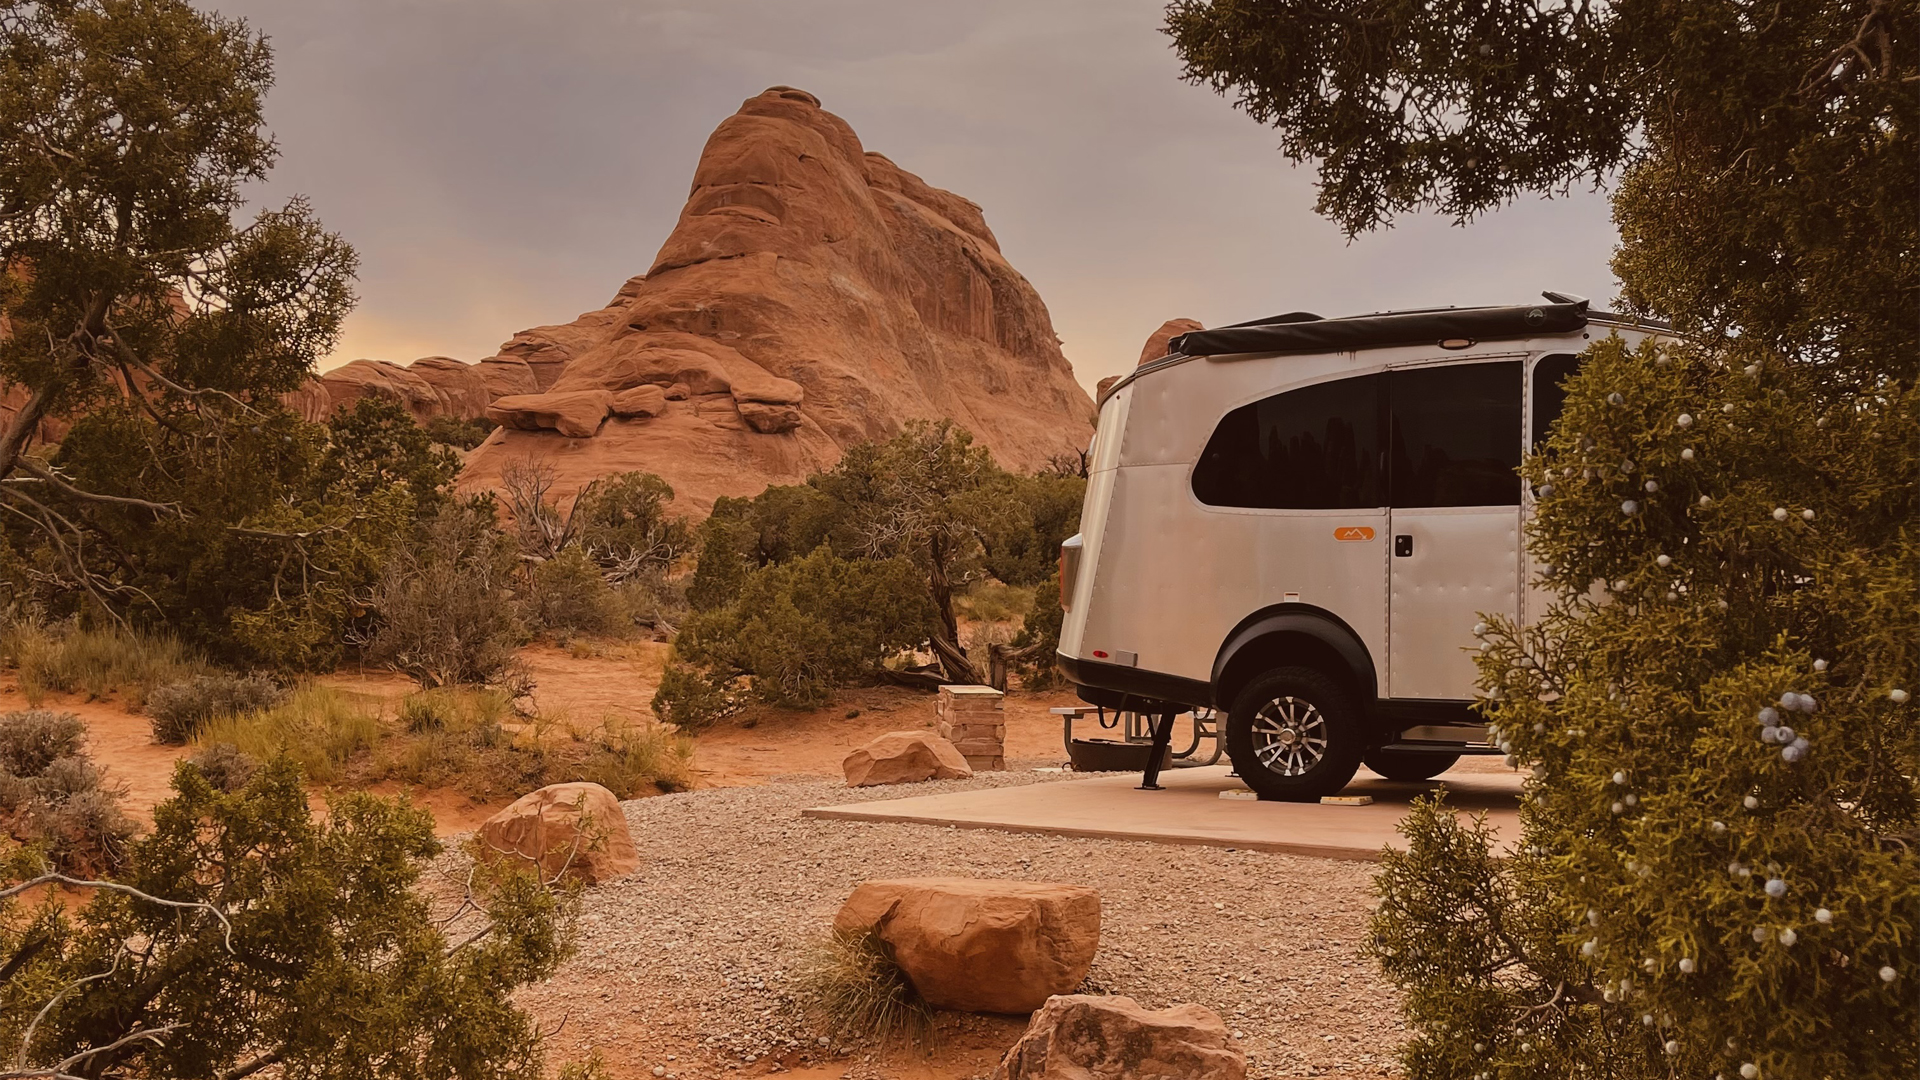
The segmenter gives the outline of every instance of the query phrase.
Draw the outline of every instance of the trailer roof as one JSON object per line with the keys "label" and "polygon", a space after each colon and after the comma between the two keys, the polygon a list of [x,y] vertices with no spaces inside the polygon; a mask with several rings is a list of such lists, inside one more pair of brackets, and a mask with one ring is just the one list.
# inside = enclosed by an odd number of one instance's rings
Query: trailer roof
{"label": "trailer roof", "polygon": [[1590,313],[1587,299],[1546,291],[1547,303],[1536,305],[1425,309],[1331,318],[1305,312],[1293,312],[1209,330],[1194,331],[1172,338],[1167,356],[1141,364],[1111,385],[1098,398],[1102,405],[1115,392],[1139,378],[1199,357],[1240,354],[1321,353],[1443,342],[1460,339],[1472,341],[1507,340],[1574,332],[1594,322],[1664,332],[1672,330],[1666,322],[1600,311]]}
{"label": "trailer roof", "polygon": [[1193,331],[1171,339],[1170,352],[1190,356],[1287,352],[1336,352],[1464,339],[1479,341],[1522,338],[1580,330],[1588,324],[1588,302],[1583,299],[1524,306],[1457,308],[1386,313],[1330,319],[1299,312],[1214,329]]}

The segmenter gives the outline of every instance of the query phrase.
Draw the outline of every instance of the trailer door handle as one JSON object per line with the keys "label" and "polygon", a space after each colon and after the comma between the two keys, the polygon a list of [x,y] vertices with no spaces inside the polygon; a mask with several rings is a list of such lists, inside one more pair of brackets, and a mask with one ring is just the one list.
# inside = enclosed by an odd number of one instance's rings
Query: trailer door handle
{"label": "trailer door handle", "polygon": [[1394,538],[1394,553],[1396,557],[1410,557],[1413,553],[1413,537],[1409,534],[1397,534]]}

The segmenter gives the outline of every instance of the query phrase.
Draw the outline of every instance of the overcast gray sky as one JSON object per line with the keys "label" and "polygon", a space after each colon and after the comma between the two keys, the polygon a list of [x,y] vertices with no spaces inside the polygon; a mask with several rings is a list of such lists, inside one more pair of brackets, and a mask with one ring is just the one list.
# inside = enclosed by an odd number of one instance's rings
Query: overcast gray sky
{"label": "overcast gray sky", "polygon": [[279,78],[266,112],[284,153],[263,197],[300,192],[361,251],[360,304],[333,359],[484,358],[519,328],[562,321],[605,302],[625,278],[645,270],[677,218],[705,137],[746,98],[775,83],[808,89],[899,165],[981,204],[1010,261],[1037,286],[1083,384],[1130,367],[1147,335],[1165,319],[1185,315],[1212,326],[1300,308],[1331,315],[1403,307],[1527,301],[1545,287],[1609,300],[1617,290],[1606,264],[1616,239],[1602,194],[1521,203],[1463,229],[1436,218],[1414,218],[1350,244],[1313,212],[1312,171],[1291,167],[1273,148],[1278,139],[1207,90],[1181,83],[1156,0],[202,0],[271,36]]}

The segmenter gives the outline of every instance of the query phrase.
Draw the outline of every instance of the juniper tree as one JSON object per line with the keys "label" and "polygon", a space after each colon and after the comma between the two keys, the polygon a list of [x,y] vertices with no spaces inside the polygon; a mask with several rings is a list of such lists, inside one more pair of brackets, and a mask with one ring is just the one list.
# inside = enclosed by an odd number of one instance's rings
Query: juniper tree
{"label": "juniper tree", "polygon": [[1613,264],[1629,306],[1673,321],[1675,337],[1637,350],[1602,341],[1568,381],[1565,413],[1522,470],[1535,495],[1528,542],[1553,605],[1532,627],[1488,619],[1479,656],[1484,714],[1513,764],[1531,766],[1511,857],[1500,858],[1489,833],[1426,805],[1408,819],[1411,851],[1384,860],[1373,942],[1386,974],[1404,990],[1411,1034],[1404,1060],[1413,1078],[1571,1076],[1809,1077],[1906,1075],[1920,1067],[1920,790],[1918,499],[1920,227],[1914,8],[1879,0],[1691,0],[1415,2],[1408,0],[1186,0],[1169,7],[1168,24],[1191,80],[1211,85],[1281,132],[1285,153],[1319,162],[1322,210],[1355,234],[1419,206],[1467,219],[1527,192],[1559,192],[1580,181],[1609,183],[1622,240]]}
{"label": "juniper tree", "polygon": [[299,769],[281,760],[268,763],[231,791],[220,790],[195,764],[177,766],[173,797],[155,807],[152,834],[134,842],[127,870],[106,882],[70,881],[95,892],[76,912],[51,901],[22,912],[16,894],[47,879],[32,874],[30,852],[14,851],[0,871],[0,966],[0,1041],[14,1077],[243,1077],[260,1073],[338,1080],[376,1076],[487,1080],[542,1076],[540,1032],[511,996],[518,986],[549,977],[569,953],[577,894],[550,890],[525,871],[477,869],[436,904],[420,886],[421,871],[440,848],[428,813],[403,801],[352,793],[335,802],[323,821],[311,813]]}
{"label": "juniper tree", "polygon": [[246,186],[265,177],[277,153],[261,112],[272,74],[269,44],[243,22],[199,11],[183,0],[0,0],[0,384],[10,403],[0,434],[0,517],[12,553],[44,603],[124,619],[158,621],[230,658],[298,667],[330,662],[344,610],[338,590],[302,591],[316,582],[359,581],[409,512],[409,493],[387,483],[378,494],[312,483],[328,434],[301,422],[278,403],[332,347],[351,303],[355,253],[300,198],[248,215]]}

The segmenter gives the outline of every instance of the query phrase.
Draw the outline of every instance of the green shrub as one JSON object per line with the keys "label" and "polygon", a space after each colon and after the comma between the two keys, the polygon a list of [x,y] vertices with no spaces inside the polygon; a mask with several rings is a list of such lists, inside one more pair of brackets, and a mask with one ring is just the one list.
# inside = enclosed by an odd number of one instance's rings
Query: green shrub
{"label": "green shrub", "polygon": [[753,558],[752,535],[749,523],[741,519],[754,507],[754,501],[723,496],[716,501],[714,513],[700,528],[696,565],[687,589],[687,600],[692,610],[697,612],[711,610],[725,605],[736,597],[749,572],[763,563]]}
{"label": "green shrub", "polygon": [[135,827],[121,808],[125,788],[108,784],[102,771],[84,753],[85,727],[74,714],[35,709],[0,715],[0,827],[13,839],[36,848],[56,869],[83,877],[115,869],[124,863]]}
{"label": "green shrub", "polygon": [[[174,772],[175,795],[155,808],[153,833],[134,844],[115,882],[174,903],[171,907],[106,895],[87,905],[52,906],[26,917],[9,902],[0,905],[0,955],[12,958],[0,1020],[12,1057],[25,1025],[44,1010],[44,1023],[20,1056],[22,1065],[53,1072],[62,1061],[119,1061],[107,1075],[207,1077],[250,1072],[270,1052],[289,1076],[377,1075],[537,1080],[543,1075],[540,1030],[516,1000],[517,988],[549,978],[570,953],[579,893],[547,890],[532,875],[509,868],[477,867],[459,896],[461,922],[452,923],[453,903],[436,905],[420,874],[441,851],[429,814],[406,801],[346,792],[316,816],[298,768],[282,760],[268,763],[238,791],[221,791],[185,762]],[[165,1040],[141,1038],[157,1014],[174,1026]],[[127,961],[129,942],[140,950],[140,963]]]}
{"label": "green shrub", "polygon": [[239,676],[222,674],[200,676],[156,688],[148,697],[147,708],[155,743],[178,744],[190,742],[201,725],[213,717],[268,710],[282,699],[284,692],[271,681],[257,676]]}
{"label": "green shrub", "polygon": [[316,483],[323,488],[336,488],[363,499],[395,485],[404,485],[414,496],[414,511],[420,518],[431,518],[448,503],[450,485],[461,469],[460,458],[434,437],[431,428],[423,429],[403,403],[382,396],[367,396],[333,412],[327,419],[328,445],[317,470]]}
{"label": "green shrub", "polygon": [[574,634],[609,635],[632,628],[631,616],[605,578],[600,567],[583,548],[575,546],[535,565],[523,592],[522,618],[529,627],[564,637]]}
{"label": "green shrub", "polygon": [[671,516],[668,509],[674,498],[673,489],[659,476],[641,472],[622,472],[595,479],[580,492],[569,515],[569,523],[578,538],[578,543],[601,567],[610,583],[617,584],[640,574],[664,572],[691,545],[693,530],[685,519]]}
{"label": "green shrub", "polygon": [[1542,575],[1529,582],[1528,625],[1489,617],[1478,663],[1490,735],[1531,772],[1513,858],[1493,858],[1491,837],[1434,814],[1412,816],[1408,856],[1383,859],[1375,944],[1408,1016],[1404,1068],[1411,1080],[1543,1077],[1891,1078],[1920,1072],[1920,655],[1920,221],[1920,71],[1911,6],[1864,2],[1465,5],[1177,2],[1167,22],[1191,81],[1212,86],[1279,130],[1289,156],[1319,158],[1321,207],[1354,234],[1418,207],[1463,219],[1588,177],[1609,183],[1621,240],[1611,262],[1627,307],[1673,323],[1672,345],[1631,351],[1597,333],[1548,437],[1520,470],[1532,490],[1527,547]]}
{"label": "green shrub", "polygon": [[998,579],[1019,586],[1035,586],[1056,569],[1060,544],[1077,529],[1086,486],[1084,478],[1051,474],[1032,476],[1008,474],[989,490],[991,507],[981,515],[984,567]]}
{"label": "green shrub", "polygon": [[[1523,468],[1538,495],[1530,547],[1553,603],[1530,627],[1488,618],[1478,661],[1491,737],[1534,772],[1521,806],[1524,856],[1504,862],[1474,848],[1485,839],[1429,817],[1410,818],[1411,853],[1384,862],[1375,934],[1387,972],[1434,1020],[1408,1052],[1431,1061],[1421,1076],[1465,1066],[1455,1031],[1491,1046],[1505,1069],[1560,1073],[1604,1059],[1615,1076],[1735,1074],[1748,1065],[1768,1076],[1901,1075],[1915,1063],[1914,943],[1920,932],[1920,863],[1903,839],[1920,826],[1920,727],[1908,695],[1920,668],[1920,554],[1911,523],[1920,517],[1915,392],[1858,397],[1841,389],[1831,409],[1817,408],[1833,373],[1785,369],[1758,377],[1695,345],[1625,347],[1606,340],[1569,381],[1561,424]],[[1730,1003],[1780,1001],[1777,1012]]]}
{"label": "green shrub", "polygon": [[335,783],[344,777],[348,764],[358,755],[373,750],[384,734],[376,711],[353,700],[346,692],[316,684],[307,684],[295,689],[277,705],[264,711],[212,716],[203,722],[194,736],[195,746],[206,748],[225,743],[254,760],[264,761],[283,756],[295,763],[316,783]]}
{"label": "green shrub", "polygon": [[907,559],[841,559],[824,546],[801,558],[751,571],[733,603],[693,615],[683,627],[673,649],[676,662],[655,698],[656,715],[677,723],[723,712],[732,705],[723,700],[741,678],[754,700],[801,708],[822,703],[835,687],[876,676],[887,660],[923,643],[935,614],[923,588],[921,572]]}
{"label": "green shrub", "polygon": [[635,627],[650,630],[657,634],[670,635],[676,632],[689,616],[688,583],[684,577],[670,577],[664,573],[647,573],[634,576],[614,587],[613,599],[620,612],[619,624],[622,628]]}
{"label": "green shrub", "polygon": [[435,444],[452,447],[463,451],[475,448],[487,438],[497,425],[486,418],[462,419],[447,414],[431,418],[423,427],[427,435]]}
{"label": "green shrub", "polygon": [[664,723],[684,732],[694,732],[708,727],[739,711],[745,701],[745,695],[737,684],[742,681],[723,672],[699,668],[670,657],[650,705],[656,716]]}
{"label": "green shrub", "polygon": [[366,648],[369,661],[390,665],[426,687],[496,682],[513,676],[515,648],[525,640],[525,629],[515,615],[510,589],[515,561],[510,541],[498,532],[491,502],[472,502],[449,506],[428,524],[421,544],[401,546],[385,568],[372,598],[379,624]]}
{"label": "green shrub", "polygon": [[1059,576],[1057,569],[1034,590],[1034,601],[1012,643],[1017,660],[1015,665],[1027,687],[1040,688],[1058,685],[1063,682],[1057,668],[1057,655],[1064,614],[1059,595]]}
{"label": "green shrub", "polygon": [[[992,576],[1019,590],[1043,580],[1057,556],[1059,544],[1076,525],[1085,482],[1077,477],[1012,475],[999,468],[985,449],[952,423],[912,423],[893,439],[851,447],[834,469],[810,477],[805,485],[771,488],[752,500],[720,499],[699,536],[699,557],[687,596],[696,616],[729,607],[749,588],[756,571],[797,562],[824,548],[844,561],[904,560],[919,571],[919,589],[932,613],[924,641],[947,679],[976,682],[981,674],[961,645],[957,611],[973,603],[980,618],[1010,617],[1020,609],[1011,588],[995,597],[996,586],[987,584],[970,600],[955,597]],[[709,688],[726,682],[709,672]]]}

